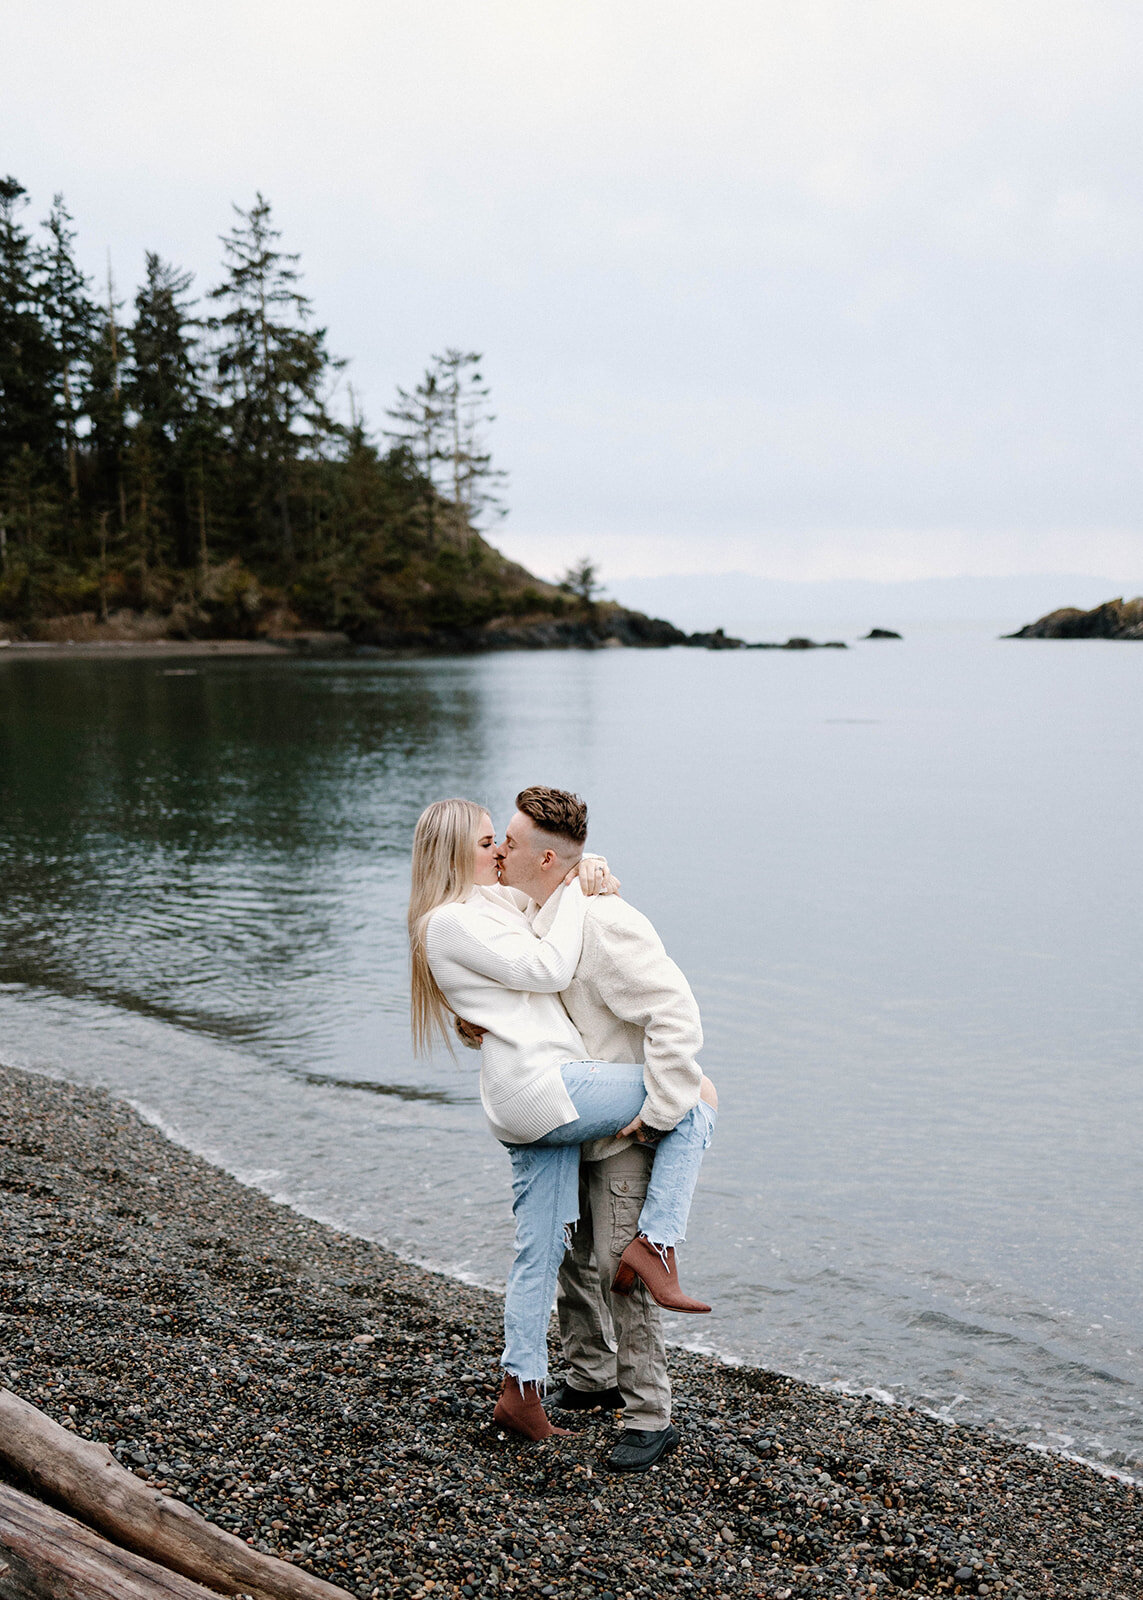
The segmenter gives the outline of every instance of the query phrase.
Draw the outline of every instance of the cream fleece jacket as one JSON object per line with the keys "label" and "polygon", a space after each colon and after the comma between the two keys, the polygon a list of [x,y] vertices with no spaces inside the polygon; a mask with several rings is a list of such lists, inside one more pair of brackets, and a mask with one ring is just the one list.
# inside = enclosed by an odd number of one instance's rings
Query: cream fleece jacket
{"label": "cream fleece jacket", "polygon": [[426,954],[434,977],[456,1015],[486,1029],[481,1056],[480,1095],[494,1136],[507,1143],[529,1143],[576,1119],[577,1113],[563,1083],[559,1068],[566,1062],[583,1059],[589,1054],[557,995],[571,979],[580,956],[586,903],[577,881],[553,894],[543,934],[537,938],[519,905],[524,898],[501,886],[477,886],[466,901],[446,904],[431,913],[426,934]]}
{"label": "cream fleece jacket", "polygon": [[[671,1129],[699,1102],[702,1070],[696,1058],[703,1042],[699,1010],[685,976],[667,954],[650,920],[619,896],[598,896],[586,900],[581,956],[571,981],[560,995],[591,1060],[642,1063],[645,1097],[640,1115],[652,1128]],[[550,900],[530,917],[536,934],[545,935],[556,913]],[[584,1159],[599,1160],[626,1145],[609,1140],[584,1146]]]}

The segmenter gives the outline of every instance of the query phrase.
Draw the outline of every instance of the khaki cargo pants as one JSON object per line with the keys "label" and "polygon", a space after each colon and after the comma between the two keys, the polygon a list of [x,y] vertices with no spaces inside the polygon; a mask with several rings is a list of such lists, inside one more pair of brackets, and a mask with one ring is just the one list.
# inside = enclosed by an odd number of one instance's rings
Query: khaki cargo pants
{"label": "khaki cargo pants", "polygon": [[571,1386],[585,1392],[617,1385],[625,1400],[624,1427],[659,1431],[669,1426],[671,1411],[671,1392],[660,1310],[640,1283],[630,1296],[611,1295],[610,1288],[622,1252],[635,1236],[653,1159],[653,1151],[636,1143],[603,1161],[580,1163],[580,1218],[560,1271],[557,1304],[561,1341]]}

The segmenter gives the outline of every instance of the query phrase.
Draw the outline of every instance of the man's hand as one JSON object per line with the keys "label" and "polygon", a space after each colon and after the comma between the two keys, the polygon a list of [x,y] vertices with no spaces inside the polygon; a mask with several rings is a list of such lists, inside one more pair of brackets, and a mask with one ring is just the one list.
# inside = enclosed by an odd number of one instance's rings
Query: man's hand
{"label": "man's hand", "polygon": [[454,1025],[457,1034],[461,1041],[466,1047],[476,1050],[481,1050],[485,1029],[462,1018],[456,1017]]}
{"label": "man's hand", "polygon": [[618,1132],[616,1138],[630,1138],[636,1142],[645,1145],[653,1145],[658,1143],[670,1130],[657,1129],[645,1124],[641,1117],[637,1116],[632,1122]]}

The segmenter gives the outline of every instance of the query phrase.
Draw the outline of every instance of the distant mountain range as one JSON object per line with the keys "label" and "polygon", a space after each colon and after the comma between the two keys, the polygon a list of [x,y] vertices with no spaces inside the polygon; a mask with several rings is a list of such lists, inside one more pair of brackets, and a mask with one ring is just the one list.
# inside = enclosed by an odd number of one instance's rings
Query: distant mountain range
{"label": "distant mountain range", "polygon": [[974,622],[995,627],[997,633],[1014,630],[1061,606],[1092,607],[1119,595],[1128,598],[1143,592],[1143,579],[1083,574],[1038,574],[998,577],[971,576],[891,582],[864,580],[793,581],[768,579],[739,573],[676,575],[618,580],[607,586],[609,594],[626,606],[668,619],[688,632],[718,628],[750,640],[832,629],[835,635],[852,636],[878,626],[906,631],[911,624],[934,622]]}

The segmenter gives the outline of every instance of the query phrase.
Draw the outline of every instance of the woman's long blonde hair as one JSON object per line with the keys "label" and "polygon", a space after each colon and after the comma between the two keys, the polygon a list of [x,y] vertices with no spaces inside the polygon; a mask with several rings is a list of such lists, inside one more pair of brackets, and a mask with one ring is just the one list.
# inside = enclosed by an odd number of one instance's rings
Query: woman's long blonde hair
{"label": "woman's long blonde hair", "polygon": [[475,847],[487,809],[469,800],[454,798],[434,802],[420,815],[414,834],[408,924],[411,966],[411,1025],[415,1054],[427,1053],[437,1032],[451,1050],[452,1042],[446,1019],[452,1012],[429,967],[425,944],[429,915],[441,905],[466,899],[473,888]]}

